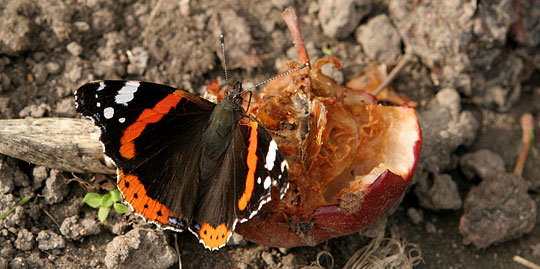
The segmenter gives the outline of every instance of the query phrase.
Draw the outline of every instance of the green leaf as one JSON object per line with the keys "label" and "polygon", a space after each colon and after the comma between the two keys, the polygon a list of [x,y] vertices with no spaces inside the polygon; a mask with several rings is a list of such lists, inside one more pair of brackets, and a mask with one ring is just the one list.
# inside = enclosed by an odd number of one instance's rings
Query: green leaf
{"label": "green leaf", "polygon": [[331,56],[333,53],[331,49],[330,50],[329,46],[324,46],[323,48],[322,46],[322,51],[324,55],[329,56]]}
{"label": "green leaf", "polygon": [[128,207],[122,204],[121,203],[115,202],[113,206],[116,212],[120,214],[124,214],[128,211]]}
{"label": "green leaf", "polygon": [[15,211],[16,207],[24,205],[25,203],[31,199],[31,196],[27,196],[23,198],[20,201],[12,207],[7,210],[7,211],[0,215],[0,220],[1,220],[8,216]]}
{"label": "green leaf", "polygon": [[98,208],[101,204],[102,199],[102,195],[95,193],[87,193],[83,199],[83,201],[82,202],[94,208]]}
{"label": "green leaf", "polygon": [[106,220],[109,213],[111,209],[110,207],[99,207],[98,214],[98,219],[102,222],[104,222]]}
{"label": "green leaf", "polygon": [[117,189],[112,189],[114,190],[110,190],[109,192],[111,195],[113,203],[114,202],[120,202],[121,200],[121,194],[119,190]]}
{"label": "green leaf", "polygon": [[112,199],[112,196],[110,192],[108,193],[107,193],[102,196],[101,205],[103,207],[111,208],[114,202]]}

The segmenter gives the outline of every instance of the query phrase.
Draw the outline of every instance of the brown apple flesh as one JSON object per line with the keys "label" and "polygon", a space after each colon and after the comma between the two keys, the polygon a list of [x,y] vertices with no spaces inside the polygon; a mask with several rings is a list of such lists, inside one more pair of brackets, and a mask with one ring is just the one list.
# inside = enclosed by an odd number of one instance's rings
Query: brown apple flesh
{"label": "brown apple flesh", "polygon": [[[246,239],[263,245],[275,247],[289,247],[314,245],[331,238],[363,230],[389,211],[399,203],[411,180],[420,154],[422,140],[415,109],[405,106],[381,106],[373,96],[362,91],[345,88],[320,72],[322,65],[331,64],[339,68],[339,59],[332,57],[317,61],[310,69],[306,68],[271,82],[253,99],[250,112],[270,131],[289,164],[290,189],[281,201],[277,195],[251,220],[238,225],[236,231]],[[289,69],[297,67],[300,63],[290,62]]]}

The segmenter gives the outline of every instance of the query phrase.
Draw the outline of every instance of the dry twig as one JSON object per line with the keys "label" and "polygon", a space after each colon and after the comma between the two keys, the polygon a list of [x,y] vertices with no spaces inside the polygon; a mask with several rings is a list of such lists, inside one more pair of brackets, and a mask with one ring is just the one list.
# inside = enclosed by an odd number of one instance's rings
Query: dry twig
{"label": "dry twig", "polygon": [[522,148],[515,165],[514,174],[521,176],[523,171],[524,165],[526,161],[529,150],[531,146],[531,142],[533,135],[534,120],[532,115],[529,112],[521,116],[520,122],[522,130]]}

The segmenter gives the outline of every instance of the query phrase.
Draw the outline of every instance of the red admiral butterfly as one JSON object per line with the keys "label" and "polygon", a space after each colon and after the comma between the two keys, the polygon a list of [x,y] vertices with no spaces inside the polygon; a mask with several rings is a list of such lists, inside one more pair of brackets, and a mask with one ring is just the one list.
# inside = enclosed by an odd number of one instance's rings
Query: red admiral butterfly
{"label": "red admiral butterfly", "polygon": [[226,244],[239,221],[244,222],[253,217],[264,204],[270,201],[272,188],[279,189],[280,200],[288,190],[288,166],[275,142],[264,128],[253,118],[247,115],[242,106],[242,86],[238,81],[229,93],[217,104],[182,90],[154,83],[133,81],[97,81],[81,86],[76,93],[77,111],[93,120],[100,129],[105,154],[112,159],[117,167],[117,184],[133,211],[148,221],[155,223],[162,228],[177,231],[188,229],[199,238],[200,242],[208,249],[215,250]]}

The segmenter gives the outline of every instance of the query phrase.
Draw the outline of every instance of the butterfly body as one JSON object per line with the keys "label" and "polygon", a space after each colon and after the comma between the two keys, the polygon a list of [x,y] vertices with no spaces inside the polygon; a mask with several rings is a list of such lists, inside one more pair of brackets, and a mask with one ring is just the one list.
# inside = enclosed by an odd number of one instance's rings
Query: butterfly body
{"label": "butterfly body", "polygon": [[165,229],[180,231],[188,229],[199,238],[206,248],[213,250],[222,247],[228,241],[238,222],[246,221],[253,217],[265,203],[271,200],[272,189],[277,190],[282,198],[288,188],[287,164],[270,135],[256,120],[246,115],[242,107],[242,90],[240,82],[217,104],[181,90],[155,83],[128,81],[98,81],[84,85],[77,90],[76,103],[78,112],[92,119],[100,129],[105,154],[112,159],[117,167],[118,187],[135,213]]}

